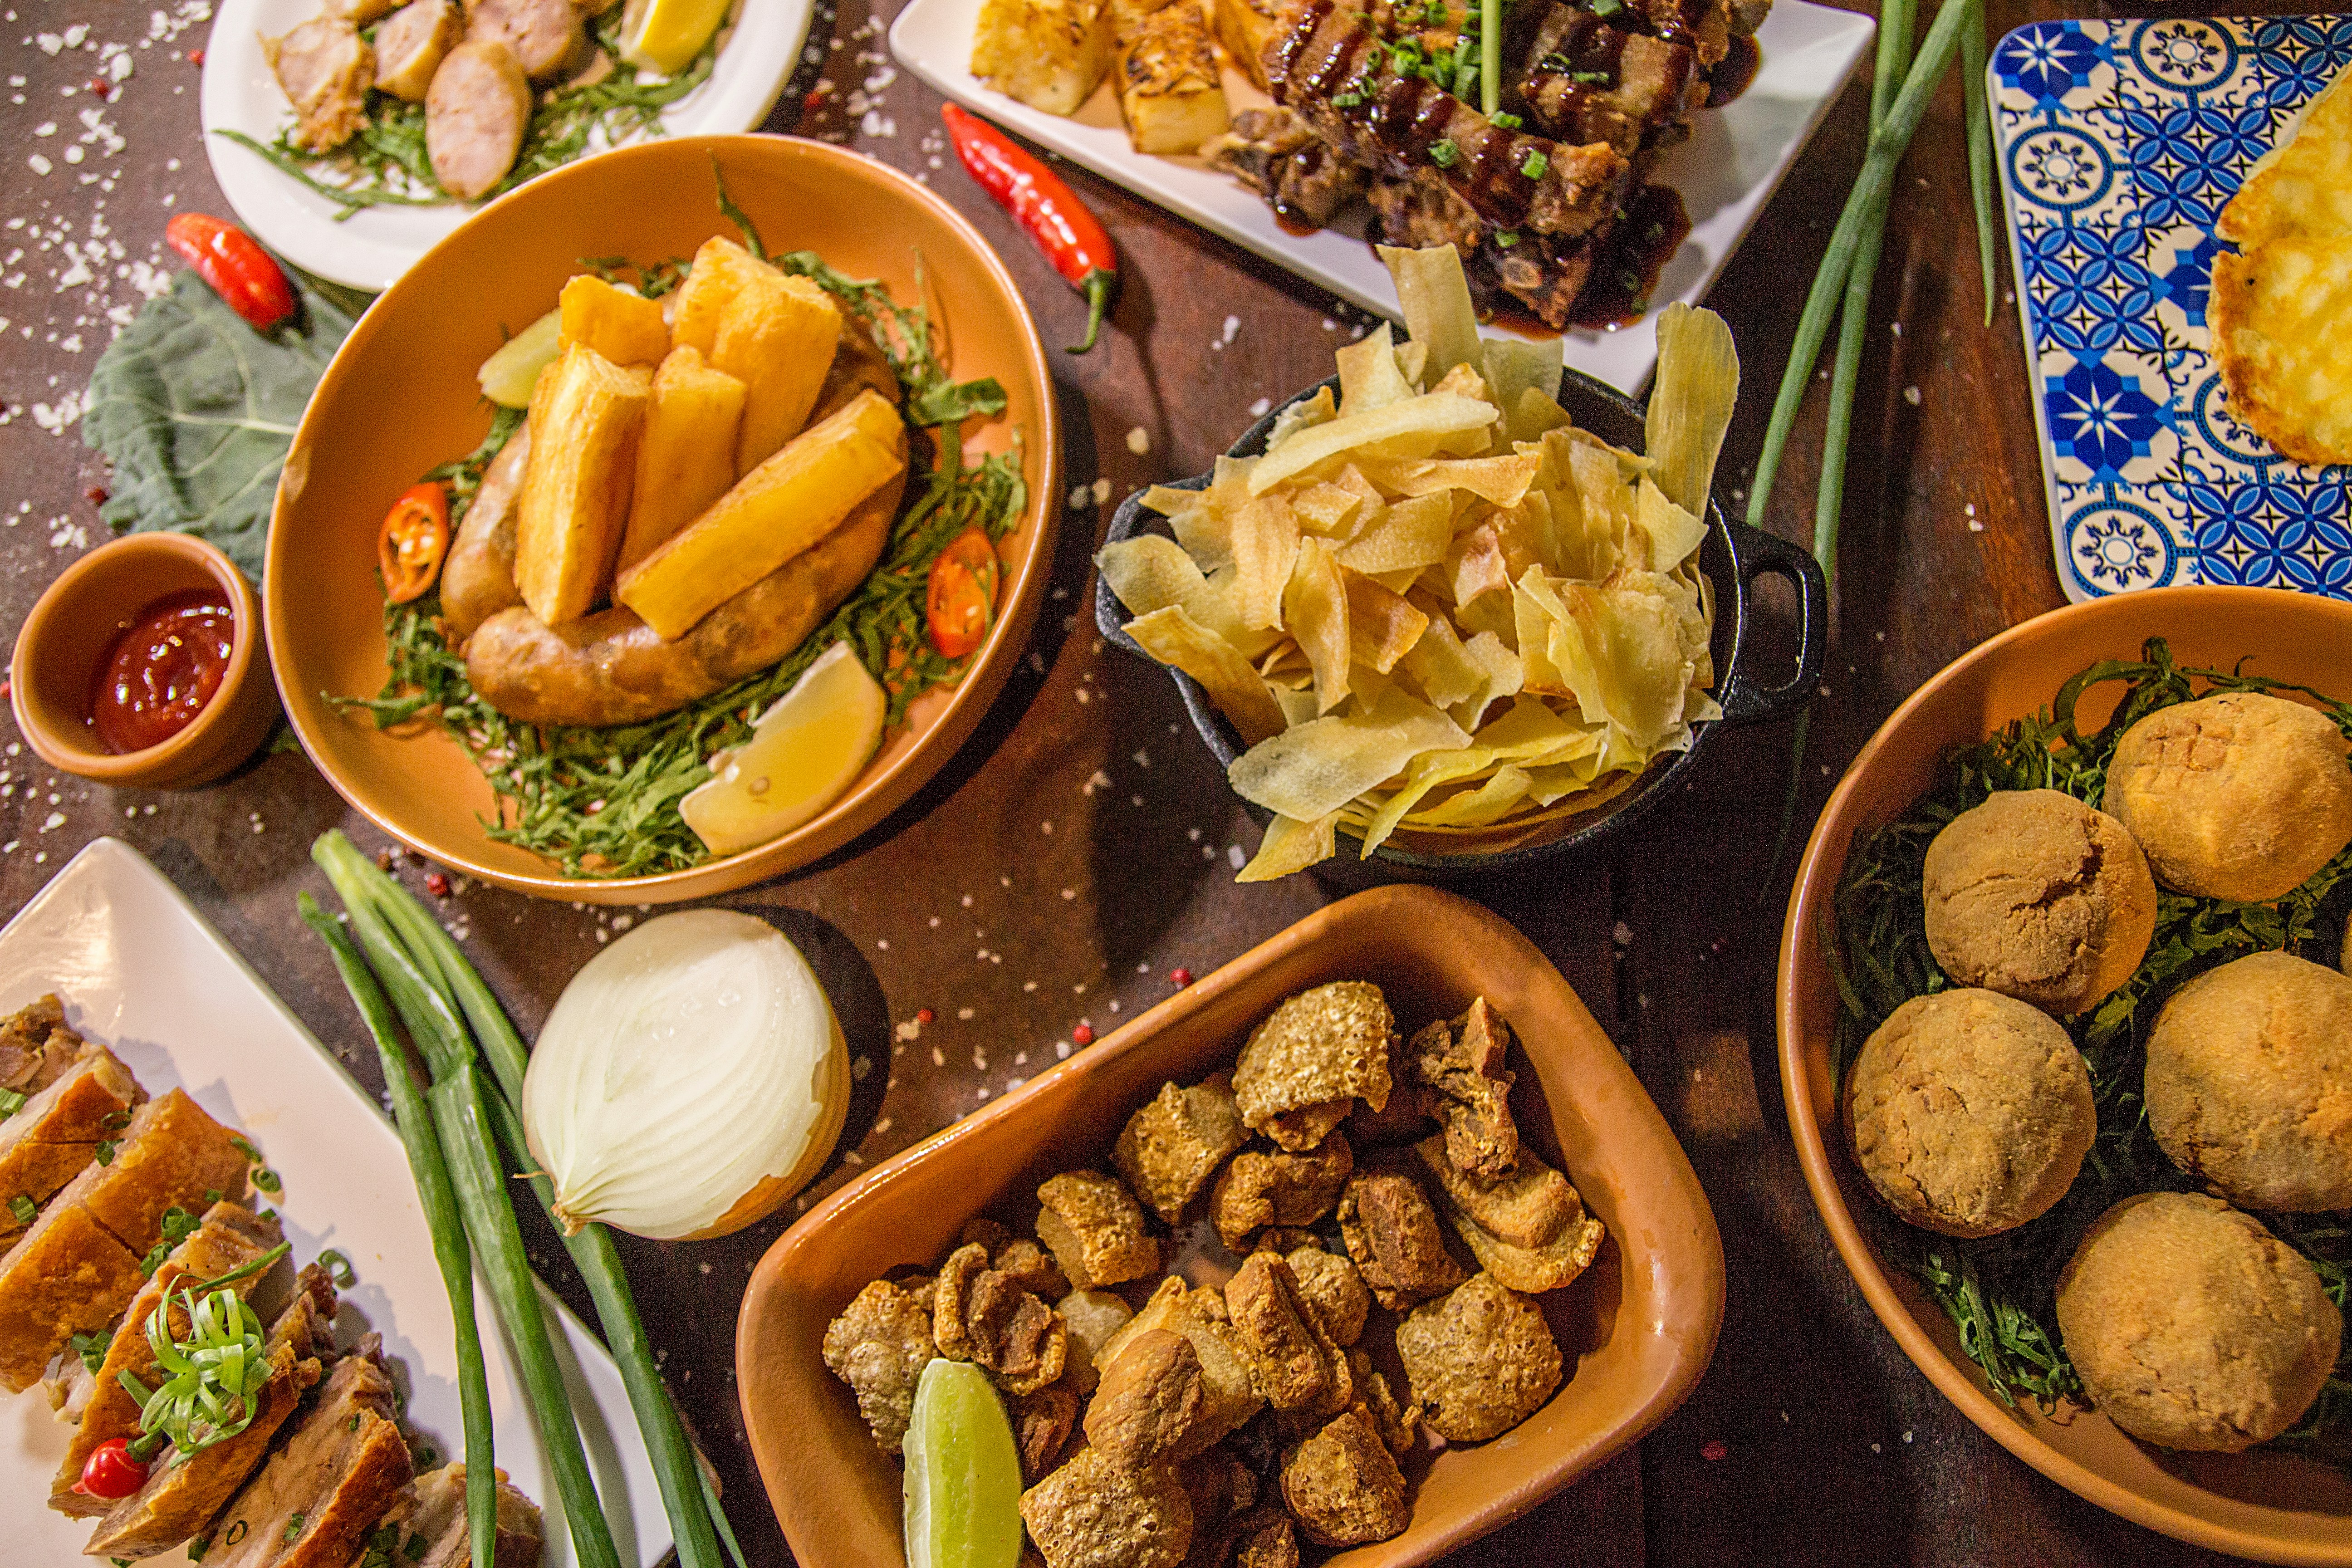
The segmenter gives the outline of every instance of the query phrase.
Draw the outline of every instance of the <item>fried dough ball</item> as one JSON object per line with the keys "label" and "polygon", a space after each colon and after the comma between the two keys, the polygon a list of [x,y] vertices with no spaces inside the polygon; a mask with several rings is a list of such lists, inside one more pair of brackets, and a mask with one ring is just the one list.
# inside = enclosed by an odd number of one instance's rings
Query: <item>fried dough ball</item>
{"label": "fried dough ball", "polygon": [[1177,1568],[1189,1549],[1194,1527],[1190,1501],[1173,1467],[1163,1463],[1139,1469],[1120,1466],[1097,1448],[1086,1448],[1021,1497],[1019,1510],[1030,1538],[1050,1568]]}
{"label": "fried dough ball", "polygon": [[2145,856],[2120,822],[2058,790],[2000,791],[1944,826],[1926,852],[1924,881],[1927,938],[1937,961],[1957,984],[1999,991],[2062,1016],[2083,1011],[2109,994],[2138,968],[2154,931],[2158,895]]}
{"label": "fried dough ball", "polygon": [[2253,1209],[2307,1212],[2352,1206],[2352,977],[2284,952],[2262,952],[2227,963],[2183,984],[2168,999],[2148,1037],[2144,1088],[2150,1128],[2175,1165],[2238,1203]]}
{"label": "fried dough ball", "polygon": [[2352,841],[2352,775],[2343,735],[2325,715],[2302,704],[2256,692],[2227,692],[2159,710],[2137,722],[2121,737],[2109,765],[2103,805],[2143,847],[2158,879],[2169,888],[2201,896],[2248,901],[2273,900],[2294,889]]}
{"label": "fried dough ball", "polygon": [[1957,1237],[1984,1237],[2026,1223],[2058,1203],[2077,1175],[2096,1131],[2096,1113],[2087,1068],[2069,1036],[2052,1017],[2026,1003],[1983,988],[1935,993],[1903,1004],[1869,1037],[1847,1075],[1843,1118],[1857,1163],[1883,1201],[1904,1220],[1930,1230]]}
{"label": "fried dough ball", "polygon": [[1360,1098],[1377,1112],[1387,1105],[1391,1090],[1392,1016],[1378,986],[1363,982],[1333,982],[1287,998],[1255,1029],[1240,1053],[1231,1084],[1245,1124],[1294,1153],[1316,1148]]}
{"label": "fried dough ball", "polygon": [[2235,1453],[2274,1437],[2290,1428],[2315,1399],[2336,1360],[2344,1325],[2312,1266],[2252,1218],[2208,1195],[2158,1192],[2126,1198],[2095,1222],[2059,1279],[2056,1309],[2065,1348],[2095,1404],[2127,1434],[2170,1448]]}
{"label": "fried dough ball", "polygon": [[878,1279],[866,1286],[825,1331],[821,1350],[825,1366],[854,1391],[861,1413],[882,1452],[898,1453],[910,1420],[916,1387],[924,1366],[935,1356],[932,1293],[928,1282],[920,1289],[904,1289]]}
{"label": "fried dough ball", "polygon": [[1424,1424],[1451,1442],[1481,1442],[1507,1431],[1540,1408],[1562,1382],[1563,1356],[1542,1313],[1531,1298],[1507,1288],[1483,1271],[1444,1297],[1415,1308],[1396,1329],[1396,1348],[1406,1373],[1412,1399],[1421,1406]]}
{"label": "fried dough ball", "polygon": [[1148,1233],[1142,1208],[1118,1178],[1093,1171],[1076,1171],[1055,1175],[1036,1190],[1042,1207],[1036,1225],[1037,1235],[1052,1251],[1070,1286],[1084,1289],[1140,1278],[1160,1268],[1158,1242]]}

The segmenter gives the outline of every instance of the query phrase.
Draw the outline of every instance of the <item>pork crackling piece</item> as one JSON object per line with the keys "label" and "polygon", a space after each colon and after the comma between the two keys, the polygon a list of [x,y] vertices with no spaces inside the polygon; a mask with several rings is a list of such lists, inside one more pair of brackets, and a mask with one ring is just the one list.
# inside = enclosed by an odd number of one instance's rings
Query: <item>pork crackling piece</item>
{"label": "pork crackling piece", "polygon": [[1096,1364],[1106,1372],[1139,1336],[1157,1329],[1181,1334],[1192,1343],[1202,1372],[1203,1415],[1184,1443],[1188,1452],[1209,1446],[1245,1424],[1265,1404],[1251,1362],[1220,1294],[1211,1289],[1192,1289],[1181,1278],[1172,1275],[1163,1279],[1142,1309],[1099,1348]]}
{"label": "pork crackling piece", "polygon": [[1314,1149],[1347,1116],[1359,1098],[1379,1112],[1390,1100],[1392,1016],[1379,987],[1364,982],[1335,982],[1290,996],[1256,1027],[1243,1048],[1234,1073],[1233,1089],[1245,1125],[1294,1152]]}
{"label": "pork crackling piece", "polygon": [[1013,1276],[990,1268],[987,1247],[976,1242],[959,1248],[942,1267],[934,1291],[933,1335],[940,1355],[977,1364],[1009,1394],[1027,1395],[1057,1381],[1063,1373],[1067,1355],[1067,1327],[1062,1317]]}
{"label": "pork crackling piece", "polygon": [[1518,1133],[1507,1100],[1516,1077],[1504,1066],[1512,1037],[1508,1025],[1481,996],[1457,1019],[1432,1023],[1414,1036],[1406,1050],[1424,1109],[1443,1125],[1448,1154],[1458,1170],[1490,1182],[1510,1173],[1518,1156]]}
{"label": "pork crackling piece", "polygon": [[1050,1568],[1177,1568],[1190,1549],[1193,1530],[1191,1504],[1173,1466],[1163,1463],[1139,1469],[1122,1467],[1098,1449],[1088,1447],[1023,1495],[1018,1508],[1031,1540]]}
{"label": "pork crackling piece", "polygon": [[1297,1568],[1300,1561],[1294,1521],[1282,1507],[1268,1505],[1248,1510],[1223,1527],[1219,1560],[1209,1568],[1221,1568],[1227,1563],[1234,1568]]}
{"label": "pork crackling piece", "polygon": [[1350,1350],[1348,1356],[1357,1396],[1350,1409],[1374,1430],[1400,1460],[1414,1447],[1422,1413],[1418,1405],[1401,1403],[1384,1374],[1375,1368],[1369,1355],[1361,1350]]}
{"label": "pork crackling piece", "polygon": [[1175,1454],[1200,1425],[1206,1402],[1201,1363],[1192,1342],[1180,1334],[1164,1330],[1149,1330],[1134,1337],[1102,1372],[1100,1384],[1085,1414],[1084,1426],[1088,1444],[1125,1467],[1142,1467]]}
{"label": "pork crackling piece", "polygon": [[1220,1163],[1245,1143],[1248,1136],[1225,1073],[1186,1089],[1165,1082],[1155,1098],[1129,1120],[1114,1148],[1113,1163],[1138,1196],[1167,1223],[1175,1225],[1185,1206],[1205,1187]]}
{"label": "pork crackling piece", "polygon": [[1100,1289],[1072,1290],[1056,1301],[1055,1308],[1067,1323],[1068,1338],[1065,1376],[1081,1394],[1090,1394],[1097,1384],[1099,1353],[1112,1336],[1134,1317],[1133,1310],[1117,1294]]}
{"label": "pork crackling piece", "polygon": [[1038,1236],[1050,1248],[1072,1288],[1089,1289],[1141,1278],[1160,1269],[1160,1247],[1149,1233],[1142,1208],[1117,1177],[1094,1171],[1075,1171],[1052,1177],[1036,1193],[1042,1206],[1036,1226]]}
{"label": "pork crackling piece", "polygon": [[1078,1423],[1083,1401],[1066,1379],[1011,1401],[1011,1415],[1024,1482],[1034,1484],[1052,1471]]}
{"label": "pork crackling piece", "polygon": [[1402,1475],[1387,1445],[1360,1416],[1350,1411],[1339,1415],[1292,1450],[1282,1466],[1280,1482],[1283,1500],[1312,1542],[1326,1546],[1354,1546],[1389,1539],[1403,1531],[1411,1516]]}
{"label": "pork crackling piece", "polygon": [[1253,1508],[1257,1500],[1260,1489],[1258,1476],[1228,1447],[1217,1444],[1178,1463],[1178,1473],[1192,1508],[1195,1530],[1195,1548],[1192,1560],[1195,1564],[1212,1544],[1207,1537],[1211,1528]]}
{"label": "pork crackling piece", "polygon": [[1368,1288],[1383,1307],[1397,1311],[1455,1288],[1467,1276],[1447,1250],[1436,1213],[1418,1183],[1400,1173],[1376,1173],[1354,1178],[1340,1199],[1339,1219],[1344,1244]]}
{"label": "pork crackling piece", "polygon": [[898,1453],[910,1420],[916,1389],[922,1369],[937,1353],[934,1333],[934,1288],[925,1280],[919,1289],[902,1288],[884,1279],[867,1284],[825,1331],[821,1352],[826,1367],[851,1388],[877,1445],[885,1453]]}
{"label": "pork crackling piece", "polygon": [[1370,1306],[1371,1295],[1359,1271],[1348,1258],[1310,1244],[1288,1250],[1286,1256],[1297,1282],[1300,1296],[1335,1342],[1343,1348],[1353,1346],[1361,1336]]}
{"label": "pork crackling piece", "polygon": [[1276,1411],[1321,1417],[1345,1409],[1352,1398],[1352,1377],[1345,1355],[1304,1299],[1289,1262],[1271,1253],[1257,1253],[1249,1258],[1226,1286],[1224,1295],[1233,1323],[1261,1393]]}
{"label": "pork crackling piece", "polygon": [[1353,1168],[1352,1150],[1344,1133],[1333,1131],[1311,1152],[1297,1153],[1246,1150],[1234,1156],[1218,1177],[1209,1204],[1212,1219],[1225,1246],[1237,1252],[1244,1250],[1252,1234],[1265,1226],[1309,1227],[1330,1214]]}
{"label": "pork crackling piece", "polygon": [[1495,1184],[1482,1183],[1454,1169],[1446,1154],[1444,1138],[1433,1136],[1416,1146],[1416,1152],[1437,1179],[1453,1225],[1485,1270],[1513,1289],[1537,1293],[1568,1285],[1591,1265],[1605,1237],[1605,1227],[1585,1212],[1580,1195],[1564,1176],[1524,1148],[1514,1173]]}
{"label": "pork crackling piece", "polygon": [[1039,1242],[1016,1235],[1001,1223],[982,1215],[967,1223],[960,1237],[960,1247],[978,1243],[986,1248],[992,1268],[1012,1276],[1024,1288],[1049,1300],[1069,1292],[1071,1286],[1048,1251]]}
{"label": "pork crackling piece", "polygon": [[1413,1398],[1429,1427],[1452,1442],[1481,1442],[1507,1431],[1541,1407],[1563,1380],[1562,1354],[1539,1309],[1529,1297],[1503,1286],[1491,1273],[1481,1272],[1445,1297],[1415,1308],[1396,1330],[1396,1345]]}

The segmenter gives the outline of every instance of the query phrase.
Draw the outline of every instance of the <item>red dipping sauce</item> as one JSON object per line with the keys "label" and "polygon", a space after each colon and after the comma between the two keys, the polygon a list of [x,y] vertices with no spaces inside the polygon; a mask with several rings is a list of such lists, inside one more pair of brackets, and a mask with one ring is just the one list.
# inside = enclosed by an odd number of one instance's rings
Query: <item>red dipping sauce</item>
{"label": "red dipping sauce", "polygon": [[234,647],[234,610],[226,595],[215,587],[172,594],[151,604],[118,636],[100,670],[91,699],[90,726],[104,751],[121,755],[157,745],[184,729],[214,699],[226,675]]}

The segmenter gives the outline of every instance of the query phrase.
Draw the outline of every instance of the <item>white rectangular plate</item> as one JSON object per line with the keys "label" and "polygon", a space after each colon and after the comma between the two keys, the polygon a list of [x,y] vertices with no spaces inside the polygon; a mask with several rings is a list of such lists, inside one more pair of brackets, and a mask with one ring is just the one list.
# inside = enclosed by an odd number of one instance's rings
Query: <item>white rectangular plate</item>
{"label": "white rectangular plate", "polygon": [[[1075,116],[1063,118],[1029,107],[980,82],[967,68],[981,0],[911,0],[890,28],[890,47],[901,64],[946,96],[1362,308],[1401,323],[1401,310],[1386,271],[1362,236],[1366,212],[1360,205],[1342,216],[1342,226],[1301,237],[1283,230],[1263,198],[1231,176],[1210,170],[1196,158],[1139,154],[1129,143],[1112,88],[1107,81]],[[1762,65],[1748,89],[1725,109],[1700,112],[1691,140],[1663,153],[1651,178],[1677,188],[1692,222],[1690,237],[1663,270],[1652,295],[1653,305],[1701,300],[1860,60],[1875,29],[1871,18],[1800,0],[1778,0],[1758,36]],[[1645,320],[1619,331],[1572,330],[1563,334],[1566,364],[1630,393],[1639,393],[1655,365],[1655,339]],[[1236,111],[1267,100],[1230,67],[1223,73],[1227,97]]]}
{"label": "white rectangular plate", "polygon": [[[80,853],[0,931],[0,1010],[12,1011],[54,990],[78,1031],[113,1048],[152,1095],[181,1087],[214,1116],[247,1132],[285,1184],[277,1205],[299,1263],[331,1247],[349,1258],[358,1278],[341,1295],[338,1337],[347,1344],[367,1331],[381,1332],[415,1435],[443,1456],[463,1456],[452,1316],[400,1141],[380,1109],[156,868],[121,841],[100,837]],[[597,1339],[566,1311],[558,1311],[559,1342],[592,1468],[624,1563],[653,1564],[671,1542],[652,1471],[615,1366]],[[0,1401],[0,1561],[59,1568],[79,1563],[92,1525],[51,1512],[45,1501],[70,1436],[37,1389]],[[485,1289],[477,1289],[499,1467],[546,1510],[549,1565],[575,1562],[549,1471]],[[185,1562],[176,1552],[154,1563]]]}

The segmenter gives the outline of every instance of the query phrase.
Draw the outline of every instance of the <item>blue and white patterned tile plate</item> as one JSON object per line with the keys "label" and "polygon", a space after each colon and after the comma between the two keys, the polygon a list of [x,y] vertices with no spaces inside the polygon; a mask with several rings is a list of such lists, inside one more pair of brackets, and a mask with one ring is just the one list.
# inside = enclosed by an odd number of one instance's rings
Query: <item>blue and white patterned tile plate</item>
{"label": "blue and white patterned tile plate", "polygon": [[2167,583],[2257,583],[2352,598],[2352,469],[2291,463],[2228,416],[2205,317],[2219,212],[2300,107],[2352,63],[2352,16],[2272,18],[2050,21],[2023,26],[2000,40],[1988,66],[2022,327],[2036,381],[2035,406],[2061,584],[2074,601]]}

